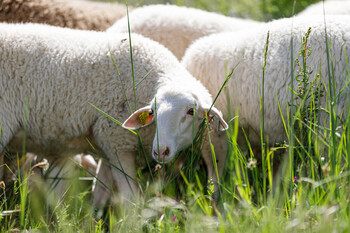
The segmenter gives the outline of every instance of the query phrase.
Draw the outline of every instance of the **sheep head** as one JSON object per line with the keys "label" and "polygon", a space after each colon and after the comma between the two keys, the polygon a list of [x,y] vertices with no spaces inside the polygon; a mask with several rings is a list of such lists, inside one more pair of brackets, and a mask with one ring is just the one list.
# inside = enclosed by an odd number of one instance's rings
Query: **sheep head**
{"label": "sheep head", "polygon": [[199,129],[201,124],[207,115],[209,121],[217,124],[221,130],[225,130],[229,127],[224,120],[220,111],[214,107],[211,108],[211,98],[199,98],[196,94],[191,91],[180,92],[175,89],[170,88],[165,90],[160,90],[153,99],[150,105],[142,108],[136,111],[124,122],[123,127],[130,129],[137,129],[148,125],[155,121],[157,128],[153,143],[152,156],[157,161],[167,163],[173,160],[177,152],[190,146]]}

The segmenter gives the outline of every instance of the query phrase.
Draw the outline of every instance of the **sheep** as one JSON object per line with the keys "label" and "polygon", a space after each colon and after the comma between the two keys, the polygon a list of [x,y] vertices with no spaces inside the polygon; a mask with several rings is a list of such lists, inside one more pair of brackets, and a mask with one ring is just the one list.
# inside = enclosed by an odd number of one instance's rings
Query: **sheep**
{"label": "sheep", "polygon": [[69,0],[2,0],[0,7],[0,21],[16,23],[23,22],[44,23],[57,26],[80,29],[104,31],[117,20],[126,14],[126,6],[118,3],[106,3],[77,0],[73,1]]}
{"label": "sheep", "polygon": [[[195,39],[214,33],[226,31],[236,31],[245,28],[260,25],[260,23],[250,20],[227,17],[219,14],[207,12],[198,9],[183,7],[172,5],[152,5],[138,8],[129,14],[130,27],[131,31],[152,39],[162,44],[166,47],[179,59],[181,59],[186,49]],[[110,32],[128,32],[127,16],[119,20],[106,31]]]}
{"label": "sheep", "polygon": [[329,14],[346,15],[350,14],[350,1],[334,0],[336,1],[321,1],[317,3],[313,4],[309,6],[299,13],[298,12],[297,16],[318,15],[317,14],[321,15],[325,13],[325,14]]}
{"label": "sheep", "polygon": [[[264,55],[267,35],[269,31],[269,41],[264,82],[265,88],[264,104],[265,130],[267,140],[271,144],[282,142],[287,139],[277,101],[279,101],[283,117],[287,120],[287,109],[290,93],[288,89],[291,85],[291,38],[293,34],[293,54],[294,60],[300,51],[302,38],[311,26],[311,33],[308,40],[312,53],[306,62],[314,72],[321,71],[321,77],[327,87],[328,79],[324,21],[323,16],[320,17],[302,17],[281,19],[268,23],[256,31],[248,30],[232,33],[220,33],[201,38],[192,44],[188,49],[181,62],[189,72],[206,86],[211,94],[217,93],[228,74],[234,69],[233,73],[226,87],[228,95],[220,95],[215,104],[223,113],[225,120],[230,116],[235,116],[237,111],[242,125],[246,130],[249,126],[249,140],[252,146],[260,146],[260,118],[259,93],[263,71]],[[326,16],[328,39],[332,44],[332,52],[335,76],[336,94],[345,84],[348,58],[344,54],[345,50],[349,55],[350,39],[350,16]],[[338,101],[338,117],[343,109],[345,110],[343,117],[347,115],[345,92]],[[297,73],[298,65],[293,61],[294,72]]]}
{"label": "sheep", "polygon": [[[192,132],[196,133],[207,112],[210,118],[220,124],[222,131],[228,127],[219,110],[214,107],[208,112],[212,104],[212,97],[201,83],[189,74],[170,51],[158,43],[136,34],[132,35],[134,79],[130,59],[130,50],[129,35],[77,30],[37,24],[12,24],[0,23],[0,32],[0,111],[1,134],[0,139],[0,153],[20,127],[26,127],[27,142],[33,144],[30,151],[39,154],[59,154],[63,151],[69,149],[69,142],[75,138],[87,136],[94,147],[119,169],[112,169],[112,179],[124,201],[128,201],[139,194],[136,179],[135,159],[139,146],[137,137],[129,129],[141,128],[140,133],[147,156],[152,155],[157,161],[170,162],[177,152],[190,145],[192,140]],[[129,130],[124,130],[90,105],[94,105],[119,121],[125,120],[123,126]],[[105,200],[93,199],[96,208],[104,205]],[[158,129],[156,134],[155,126],[142,128],[150,124],[155,120]],[[130,114],[130,113],[139,106],[145,106]],[[75,150],[79,149],[77,144]]]}
{"label": "sheep", "polygon": [[48,196],[50,200],[63,199],[68,189],[71,185],[71,179],[75,177],[77,178],[78,172],[77,168],[80,167],[87,170],[87,178],[96,182],[96,178],[91,178],[91,175],[96,175],[97,164],[94,158],[90,155],[79,154],[72,157],[68,156],[63,159],[58,160],[54,157],[50,157],[42,158],[32,153],[27,153],[18,160],[20,161],[7,161],[8,159],[6,156],[6,162],[7,166],[5,170],[8,179],[5,181],[1,181],[5,184],[10,184],[10,188],[12,186],[13,182],[18,180],[19,176],[28,178],[27,183],[30,190],[38,186],[43,189],[47,190]]}
{"label": "sheep", "polygon": [[67,192],[67,190],[71,185],[71,178],[78,178],[79,171],[78,167],[82,168],[87,171],[86,173],[87,177],[85,178],[89,178],[95,182],[96,182],[96,178],[92,178],[91,175],[95,176],[96,172],[97,164],[95,160],[91,155],[87,154],[78,154],[71,157],[66,157],[63,159],[58,159],[53,157],[49,157],[48,161],[50,165],[47,170],[43,172],[43,178],[45,178],[46,187],[50,188],[50,194],[53,198],[56,197],[60,199],[64,197]]}
{"label": "sheep", "polygon": [[[105,3],[77,0],[73,1],[67,0],[2,0],[0,6],[0,21],[17,23],[15,22],[29,22],[44,23],[57,26],[81,29],[103,31],[113,24],[118,19],[122,17],[126,14],[126,8],[124,5],[117,3]],[[12,141],[16,141],[20,145],[22,144],[23,132],[19,131]],[[4,179],[6,182],[6,177],[0,170],[0,180]],[[16,151],[20,154],[21,154],[21,151]]]}

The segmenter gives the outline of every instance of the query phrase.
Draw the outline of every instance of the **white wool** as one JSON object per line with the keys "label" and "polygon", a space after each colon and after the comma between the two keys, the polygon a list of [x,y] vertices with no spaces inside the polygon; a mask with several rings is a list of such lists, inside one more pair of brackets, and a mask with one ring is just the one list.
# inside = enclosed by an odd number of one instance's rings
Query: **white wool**
{"label": "white wool", "polygon": [[[91,106],[90,103],[94,105],[122,123],[135,108],[134,104],[133,85],[130,55],[129,35],[77,30],[37,24],[11,24],[1,23],[0,28],[0,108],[1,139],[0,152],[8,144],[17,131],[25,125],[27,129],[28,140],[32,145],[31,152],[57,154],[72,146],[77,147],[71,139],[88,134],[92,143],[96,145],[111,163],[122,169],[131,177],[136,178],[135,160],[138,148],[138,141],[136,136],[114,123]],[[139,35],[132,34],[133,59],[135,83],[142,81],[136,88],[137,108],[147,106],[156,99],[167,99],[166,95],[175,93],[186,96],[196,96],[201,104],[210,106],[212,99],[207,90],[200,82],[193,78],[171,53],[161,45]],[[138,192],[136,183],[117,170],[112,168],[113,180],[121,194],[127,199]],[[148,156],[150,154],[155,133],[154,125],[139,130]],[[169,109],[175,113],[170,115],[169,122],[178,121],[172,117],[179,109]],[[117,71],[110,55],[112,55],[119,70]],[[125,96],[130,100],[130,110]],[[192,134],[191,127],[185,133]],[[94,200],[99,203],[105,200]],[[161,108],[161,100],[157,104]]]}
{"label": "white wool", "polygon": [[318,15],[329,14],[346,15],[350,14],[350,1],[344,0],[336,0],[332,1],[321,1],[317,3],[313,4],[309,6],[299,13],[298,12],[297,16]]}
{"label": "white wool", "polygon": [[[187,47],[195,40],[201,37],[220,32],[229,31],[236,31],[242,29],[249,28],[260,24],[260,23],[250,20],[228,17],[215,13],[208,12],[197,9],[172,5],[151,5],[138,8],[129,14],[129,19],[131,32],[137,33],[159,42],[169,49],[179,59],[181,59]],[[119,20],[106,31],[110,32],[128,32],[127,16]]]}
{"label": "white wool", "polygon": [[[291,95],[288,89],[291,85],[291,37],[293,33],[294,76],[298,69],[295,59],[300,51],[302,38],[311,26],[311,32],[308,44],[311,48],[311,56],[307,59],[307,63],[313,71],[312,78],[321,68],[321,76],[327,87],[328,77],[326,47],[324,21],[323,17],[316,17],[312,16],[277,20],[266,24],[258,30],[248,30],[235,33],[220,33],[199,39],[189,47],[182,61],[183,65],[199,80],[206,85],[213,96],[218,92],[228,74],[236,67],[226,89],[230,98],[228,102],[226,93],[222,93],[215,105],[223,111],[224,117],[233,117],[238,109],[239,118],[244,128],[251,127],[250,132],[257,132],[250,135],[251,143],[260,143],[260,138],[259,83],[262,79],[264,55],[267,33],[270,32],[269,44],[266,61],[265,82],[265,129],[270,143],[278,142],[286,139],[286,135],[278,108],[277,97],[280,103],[282,113],[285,120],[287,119],[287,102]],[[333,60],[337,93],[344,85],[346,81],[347,68],[345,54],[350,54],[350,16],[326,16],[328,38],[331,45],[331,53]],[[346,113],[346,94],[340,96],[338,104],[338,116],[344,108]]]}

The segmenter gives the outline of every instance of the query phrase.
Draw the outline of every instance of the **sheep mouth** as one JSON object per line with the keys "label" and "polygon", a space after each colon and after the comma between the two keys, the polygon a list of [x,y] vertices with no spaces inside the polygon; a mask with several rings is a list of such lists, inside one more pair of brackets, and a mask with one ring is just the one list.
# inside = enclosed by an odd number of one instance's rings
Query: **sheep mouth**
{"label": "sheep mouth", "polygon": [[160,164],[167,164],[171,162],[172,160],[173,162],[173,158],[166,158],[162,159],[158,157],[159,156],[153,154],[152,156],[155,161]]}

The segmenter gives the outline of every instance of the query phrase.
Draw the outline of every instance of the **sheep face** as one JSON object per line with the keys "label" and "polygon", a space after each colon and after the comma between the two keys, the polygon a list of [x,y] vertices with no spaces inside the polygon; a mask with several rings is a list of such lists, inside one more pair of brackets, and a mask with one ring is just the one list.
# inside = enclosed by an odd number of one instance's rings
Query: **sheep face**
{"label": "sheep face", "polygon": [[[150,124],[154,121],[157,128],[153,143],[152,155],[155,160],[159,162],[167,163],[173,160],[177,152],[190,146],[199,129],[201,122],[206,118],[206,113],[209,109],[211,104],[200,99],[194,94],[190,92],[184,93],[169,90],[165,92],[158,92],[155,98],[154,98],[149,106],[139,109],[134,113],[124,122],[123,127],[131,129],[136,129]],[[218,120],[220,122],[221,130],[227,129],[228,127],[225,121],[223,120],[221,112],[214,107],[211,108],[209,115],[210,121]]]}

